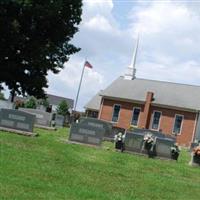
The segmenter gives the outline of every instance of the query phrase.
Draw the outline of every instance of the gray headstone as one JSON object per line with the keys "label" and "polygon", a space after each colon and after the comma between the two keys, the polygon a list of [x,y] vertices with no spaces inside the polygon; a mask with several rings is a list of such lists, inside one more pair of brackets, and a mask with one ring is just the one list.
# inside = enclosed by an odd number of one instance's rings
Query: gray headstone
{"label": "gray headstone", "polygon": [[157,156],[161,157],[165,157],[171,159],[171,146],[172,148],[174,144],[174,140],[166,138],[157,138],[156,141],[156,152]]}
{"label": "gray headstone", "polygon": [[35,116],[33,115],[22,111],[9,109],[1,109],[0,112],[0,126],[2,127],[14,129],[23,131],[32,132],[33,132],[33,128],[35,120]]}
{"label": "gray headstone", "polygon": [[128,132],[127,130],[125,137],[125,150],[130,151],[141,153],[142,152],[142,148],[143,144],[144,134],[142,133]]}
{"label": "gray headstone", "polygon": [[97,145],[101,145],[103,138],[104,135],[106,131],[109,131],[109,129],[106,125],[104,121],[95,119],[93,118],[81,118],[79,123],[73,123],[70,130],[69,140],[87,144]]}
{"label": "gray headstone", "polygon": [[80,122],[78,123],[83,124],[85,124],[89,126],[95,127],[99,127],[104,129],[104,137],[107,137],[111,135],[112,133],[112,123],[111,123],[101,120],[95,118],[91,118],[87,117],[87,118],[82,117],[81,119],[80,117]]}
{"label": "gray headstone", "polygon": [[5,100],[0,100],[0,109],[4,108],[5,109],[12,109],[13,107],[13,103],[10,102]]}
{"label": "gray headstone", "polygon": [[154,148],[151,150],[153,150],[152,155],[156,155],[160,157],[171,158],[171,147],[173,147],[176,140],[175,138],[161,133],[162,132],[158,132],[145,129],[138,129],[136,128],[132,131],[127,131],[125,137],[125,150],[134,152],[147,154],[148,152],[144,147],[144,136],[147,134],[152,134],[155,139],[156,137],[156,142]]}
{"label": "gray headstone", "polygon": [[20,108],[18,109],[28,113],[32,114],[36,116],[36,119],[35,124],[38,125],[45,126],[49,126],[47,127],[51,126],[52,114],[44,111],[42,110],[34,109],[24,108]]}
{"label": "gray headstone", "polygon": [[63,127],[64,125],[65,117],[61,115],[56,114],[56,116],[55,120],[56,126]]}

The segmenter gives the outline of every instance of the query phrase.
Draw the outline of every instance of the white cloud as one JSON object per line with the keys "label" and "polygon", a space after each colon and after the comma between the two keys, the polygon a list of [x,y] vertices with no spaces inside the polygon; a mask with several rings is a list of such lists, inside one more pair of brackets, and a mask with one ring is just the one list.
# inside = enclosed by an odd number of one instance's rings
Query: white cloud
{"label": "white cloud", "polygon": [[[159,1],[153,1],[133,3],[133,8],[127,18],[129,25],[125,28],[120,28],[120,23],[125,23],[122,21],[116,21],[113,14],[113,9],[115,5],[112,0],[86,0],[84,1],[82,22],[80,26],[80,30],[75,36],[73,42],[76,46],[80,46],[82,49],[79,53],[71,57],[70,61],[66,65],[64,70],[58,75],[49,75],[50,85],[49,91],[55,94],[75,99],[76,94],[80,78],[81,70],[85,56],[94,67],[92,70],[86,69],[79,98],[78,108],[81,110],[94,94],[108,86],[114,79],[123,74],[127,67],[130,63],[133,49],[134,39],[139,29],[141,31],[140,42],[137,63],[137,77],[171,81],[192,84],[200,84],[200,14],[200,2],[197,4],[192,4],[168,1],[163,2]],[[121,2],[121,6],[125,6],[125,3]]]}

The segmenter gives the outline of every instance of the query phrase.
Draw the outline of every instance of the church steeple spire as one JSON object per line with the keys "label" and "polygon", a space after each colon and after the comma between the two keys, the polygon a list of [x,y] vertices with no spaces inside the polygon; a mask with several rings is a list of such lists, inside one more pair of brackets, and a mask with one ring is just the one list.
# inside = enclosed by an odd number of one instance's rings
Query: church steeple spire
{"label": "church steeple spire", "polygon": [[137,54],[139,43],[139,33],[136,41],[136,43],[135,48],[133,54],[132,60],[130,65],[129,65],[125,74],[124,78],[128,80],[132,80],[136,78],[136,62]]}

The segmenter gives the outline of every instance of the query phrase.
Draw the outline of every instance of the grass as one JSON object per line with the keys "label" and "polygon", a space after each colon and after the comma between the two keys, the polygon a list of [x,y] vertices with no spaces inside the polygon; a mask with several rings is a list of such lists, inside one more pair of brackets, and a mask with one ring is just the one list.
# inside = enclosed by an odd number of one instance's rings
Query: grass
{"label": "grass", "polygon": [[1,149],[0,160],[0,199],[26,200],[31,199],[37,200],[42,199],[54,200],[58,199],[77,200],[95,199],[104,200],[155,200],[159,199],[166,200],[200,200],[200,169],[188,165],[190,158],[188,151],[182,151],[178,162],[163,160],[151,159],[141,156],[124,153],[114,152],[113,143],[105,142],[102,148],[94,148],[81,145],[65,143],[68,137],[68,129],[60,129],[55,132],[38,129],[34,130],[41,135],[35,138],[16,135],[10,133],[0,132]]}

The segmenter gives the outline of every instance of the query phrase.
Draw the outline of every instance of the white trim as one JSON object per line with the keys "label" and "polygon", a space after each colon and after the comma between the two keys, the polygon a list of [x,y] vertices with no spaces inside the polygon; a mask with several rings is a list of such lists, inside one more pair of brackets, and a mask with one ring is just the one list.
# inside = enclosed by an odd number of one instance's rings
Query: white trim
{"label": "white trim", "polygon": [[[184,120],[184,115],[179,114],[175,114],[174,119],[174,121],[172,129],[172,134],[175,135],[181,135],[182,131],[183,124]],[[180,128],[180,132],[179,133],[175,133],[174,130],[175,123],[176,119],[176,116],[181,116],[182,118],[181,127]]]}
{"label": "white trim", "polygon": [[[114,123],[118,123],[120,116],[121,108],[121,104],[114,104],[113,107],[112,113],[112,117],[111,122]],[[120,108],[117,120],[116,122],[113,121],[114,107],[116,106],[120,106]]]}
{"label": "white trim", "polygon": [[[138,124],[140,120],[141,112],[141,107],[133,107],[132,114],[132,116],[130,124],[131,125],[138,127]],[[138,118],[137,125],[133,125],[132,123],[134,111],[135,109],[139,109],[140,110]]]}
{"label": "white trim", "polygon": [[[154,110],[152,114],[150,126],[150,130],[159,131],[160,129],[161,120],[162,116],[162,111]],[[153,123],[153,119],[154,119],[155,112],[161,113],[160,114],[160,115],[158,127],[157,129],[153,129],[152,127]]]}
{"label": "white trim", "polygon": [[197,129],[197,121],[199,117],[199,113],[196,113],[195,121],[194,126],[192,138],[191,142],[195,141],[194,140],[195,133]]}
{"label": "white trim", "polygon": [[98,116],[98,119],[102,118],[101,117],[103,104],[104,102],[104,98],[102,97],[100,108]]}

